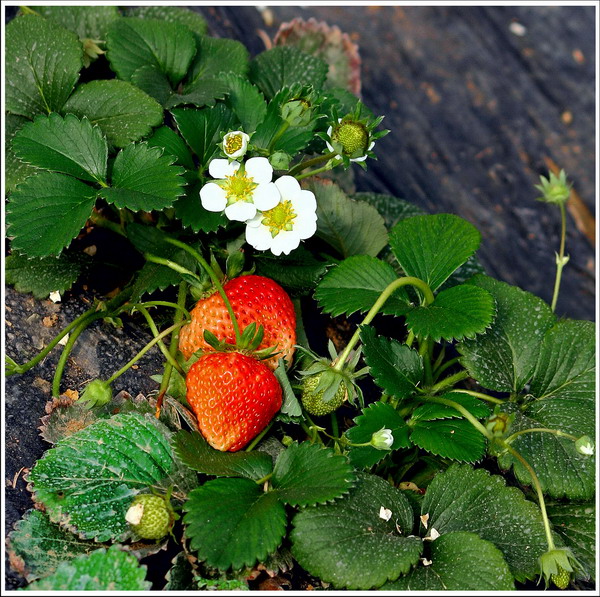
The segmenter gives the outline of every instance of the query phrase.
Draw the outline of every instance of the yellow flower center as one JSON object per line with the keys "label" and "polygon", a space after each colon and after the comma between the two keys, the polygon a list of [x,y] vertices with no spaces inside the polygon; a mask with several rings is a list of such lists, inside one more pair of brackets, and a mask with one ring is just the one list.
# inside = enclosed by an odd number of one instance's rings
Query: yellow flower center
{"label": "yellow flower center", "polygon": [[365,127],[362,123],[351,121],[341,123],[335,127],[331,136],[333,140],[338,142],[342,145],[344,153],[349,156],[353,156],[358,152],[363,153],[367,150],[368,133]]}
{"label": "yellow flower center", "polygon": [[253,181],[253,178],[246,176],[246,174],[239,169],[233,175],[227,176],[223,185],[226,194],[228,205],[230,205],[238,201],[252,202],[253,191],[259,185]]}
{"label": "yellow flower center", "polygon": [[224,149],[226,154],[230,155],[240,150],[243,146],[243,141],[242,137],[239,133],[238,135],[230,135],[226,137],[224,144]]}
{"label": "yellow flower center", "polygon": [[276,236],[282,231],[291,231],[293,228],[293,223],[297,215],[293,208],[291,201],[287,200],[281,202],[275,207],[269,210],[263,212],[263,217],[262,224],[269,228],[272,237]]}

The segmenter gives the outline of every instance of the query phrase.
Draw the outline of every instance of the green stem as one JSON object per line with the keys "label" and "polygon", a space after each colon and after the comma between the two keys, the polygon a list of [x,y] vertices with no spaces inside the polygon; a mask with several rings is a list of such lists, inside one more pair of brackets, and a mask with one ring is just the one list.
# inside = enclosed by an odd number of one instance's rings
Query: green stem
{"label": "green stem", "polygon": [[[134,309],[140,307],[144,307],[161,306],[170,307],[174,309],[179,310],[182,315],[187,319],[191,319],[191,315],[189,311],[185,308],[185,304],[179,304],[168,301],[153,300],[155,301],[146,301],[142,303],[136,303],[125,306],[122,310]],[[187,285],[183,280],[180,285],[180,289],[182,284]]]}
{"label": "green stem", "polygon": [[255,481],[255,482],[257,485],[261,485],[263,484],[271,478],[273,474],[273,472],[271,472],[260,479]]}
{"label": "green stem", "polygon": [[406,345],[410,348],[415,338],[415,334],[411,331],[410,331],[405,342]]}
{"label": "green stem", "polygon": [[339,427],[337,417],[334,411],[333,413],[332,411],[331,415],[332,435],[339,439]]}
{"label": "green stem", "polygon": [[442,364],[438,364],[434,365],[434,371],[437,378],[445,371],[449,368],[458,363],[459,363],[459,357],[455,357]]}
{"label": "green stem", "polygon": [[298,181],[315,175],[323,172],[331,170],[331,166],[327,163],[326,165],[320,168],[315,169],[296,176],[295,177]]}
{"label": "green stem", "polygon": [[425,282],[418,278],[412,277],[403,277],[395,280],[386,287],[380,295],[361,323],[345,348],[338,358],[336,364],[333,368],[337,370],[341,370],[344,364],[360,337],[360,326],[369,324],[374,318],[385,303],[398,288],[408,285],[412,285],[421,291],[424,296],[424,306],[434,301],[434,295],[429,287]]}
{"label": "green stem", "polygon": [[289,128],[290,124],[288,121],[284,121],[275,135],[269,144],[268,149],[271,153],[273,148],[276,143],[287,130]]}
{"label": "green stem", "polygon": [[453,389],[452,391],[454,392],[467,394],[480,399],[497,404],[503,404],[507,401],[494,397],[484,393],[463,389]]}
{"label": "green stem", "polygon": [[[442,367],[443,360],[445,356],[446,351],[444,346],[442,346],[436,360],[432,366],[433,371],[439,376],[440,372],[444,371],[447,367],[445,363]],[[448,363],[454,364],[458,359],[451,359]]]}
{"label": "green stem", "polygon": [[198,275],[186,268],[168,259],[156,256],[149,253],[145,253],[144,256],[146,260],[155,263],[166,266],[180,274],[194,278],[200,285],[202,281]]}
{"label": "green stem", "polygon": [[453,400],[431,396],[423,397],[424,401],[442,404],[452,407],[459,412],[481,433],[490,441],[494,440],[494,435],[483,426],[478,419],[473,416],[466,408]]}
{"label": "green stem", "polygon": [[184,250],[194,257],[207,273],[211,279],[212,283],[216,288],[224,302],[230,317],[234,331],[236,340],[239,344],[241,336],[238,322],[230,302],[218,277],[213,269],[200,253],[182,242],[172,238],[166,238],[166,241]]}
{"label": "green stem", "polygon": [[336,151],[325,154],[317,156],[308,160],[301,162],[290,169],[288,173],[291,176],[295,176],[297,173],[302,171],[309,167],[316,166],[331,159],[336,157],[337,153]]}
{"label": "green stem", "polygon": [[428,357],[429,349],[429,343],[427,339],[426,339],[421,342],[419,349],[419,354],[422,358],[424,368],[425,380],[426,386],[431,385],[432,381],[432,375],[431,362]]}
{"label": "green stem", "polygon": [[558,298],[563,268],[566,263],[564,256],[566,235],[566,212],[564,203],[559,203],[561,215],[561,236],[559,253],[556,260],[556,273],[553,296],[551,306],[552,311],[554,312]]}
{"label": "green stem", "polygon": [[[186,373],[171,354],[163,342],[159,340],[158,346],[168,363],[173,367],[185,378]],[[145,318],[154,337],[158,337],[159,332],[153,319],[147,310],[143,306],[138,306],[137,308]],[[175,333],[178,330],[174,330]]]}
{"label": "green stem", "polygon": [[452,386],[466,378],[469,377],[469,373],[465,370],[457,372],[457,373],[445,378],[431,387],[429,390],[432,393],[436,393],[445,388]]}
{"label": "green stem", "polygon": [[538,432],[554,434],[558,437],[562,437],[576,442],[579,438],[572,435],[559,430],[554,429],[542,428],[529,428],[514,433],[508,437],[504,441],[507,443],[511,443],[517,436],[522,435],[528,433]]}
{"label": "green stem", "polygon": [[111,383],[124,373],[141,358],[157,343],[174,330],[179,328],[186,322],[181,322],[171,326],[156,336],[131,360],[108,379],[106,383],[110,384]]}
{"label": "green stem", "polygon": [[122,226],[105,217],[101,215],[97,212],[92,212],[89,219],[92,223],[96,225],[110,230],[126,238],[126,234],[124,231]]}
{"label": "green stem", "polygon": [[255,437],[245,450],[245,451],[249,451],[253,450],[264,437],[268,432],[272,426],[274,422],[273,418],[268,425]]}

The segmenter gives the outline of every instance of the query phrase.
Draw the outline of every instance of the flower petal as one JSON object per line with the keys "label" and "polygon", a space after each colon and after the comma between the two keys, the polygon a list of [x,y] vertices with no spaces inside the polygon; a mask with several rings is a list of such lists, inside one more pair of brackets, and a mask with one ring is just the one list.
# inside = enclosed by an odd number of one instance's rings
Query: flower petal
{"label": "flower petal", "polygon": [[240,165],[238,162],[234,161],[230,162],[229,160],[225,159],[213,159],[209,165],[209,174],[214,178],[219,179],[223,179],[227,176],[231,176],[236,172]]}
{"label": "flower petal", "polygon": [[279,190],[283,199],[291,199],[295,197],[300,195],[302,189],[297,179],[293,177],[288,175],[284,175],[279,178],[275,181],[275,184]]}
{"label": "flower petal", "polygon": [[273,254],[277,256],[281,254],[281,253],[288,254],[299,246],[300,242],[300,238],[296,231],[292,230],[293,231],[282,231],[273,238],[271,245],[271,250]]}
{"label": "flower petal", "polygon": [[270,232],[268,228],[262,225],[256,226],[251,226],[247,225],[246,230],[246,241],[252,246],[258,250],[266,250],[270,248],[273,240]]}
{"label": "flower petal", "polygon": [[221,212],[226,207],[227,203],[225,191],[217,184],[210,182],[203,186],[200,191],[200,197],[202,205],[206,210],[213,212]]}
{"label": "flower petal", "polygon": [[257,212],[255,216],[252,218],[246,221],[246,225],[255,228],[261,225],[262,225],[263,215],[261,212]]}
{"label": "flower petal", "polygon": [[302,190],[300,197],[301,202],[303,207],[303,211],[307,211],[310,210],[316,212],[317,206],[315,195],[310,191],[306,190]]}
{"label": "flower petal", "polygon": [[256,208],[253,203],[242,201],[237,201],[225,207],[225,214],[228,219],[234,221],[239,221],[244,222],[252,218],[256,215]]}
{"label": "flower petal", "polygon": [[266,183],[264,184],[259,184],[253,193],[253,202],[258,209],[264,211],[272,209],[279,204],[281,197],[278,187],[273,183]]}
{"label": "flower petal", "polygon": [[271,182],[273,173],[273,169],[267,158],[263,157],[254,157],[247,160],[245,167],[245,171],[248,177],[252,178],[254,182],[259,184]]}
{"label": "flower petal", "polygon": [[300,239],[306,239],[312,237],[316,233],[317,227],[316,219],[303,218],[297,217],[295,223],[294,230],[298,235]]}

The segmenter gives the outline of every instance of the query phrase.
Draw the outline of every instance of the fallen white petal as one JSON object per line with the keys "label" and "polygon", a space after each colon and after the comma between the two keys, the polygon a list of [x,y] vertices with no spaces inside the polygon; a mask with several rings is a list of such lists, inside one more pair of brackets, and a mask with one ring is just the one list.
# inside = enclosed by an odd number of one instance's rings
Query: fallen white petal
{"label": "fallen white petal", "polygon": [[423,566],[429,566],[433,563],[432,560],[429,560],[425,558],[421,558],[421,563],[422,561]]}
{"label": "fallen white petal", "polygon": [[64,337],[59,340],[58,344],[65,346],[67,343],[69,339],[70,334],[67,333]]}
{"label": "fallen white petal", "polygon": [[388,509],[383,506],[381,506],[379,513],[379,517],[385,521],[389,521],[392,515],[392,510]]}
{"label": "fallen white petal", "polygon": [[49,294],[49,298],[52,302],[56,303],[61,302],[61,296],[59,291],[54,291]]}
{"label": "fallen white petal", "polygon": [[426,530],[428,527],[429,514],[427,513],[425,514],[420,516],[421,523],[422,523]]}
{"label": "fallen white petal", "polygon": [[127,522],[133,525],[138,525],[141,521],[144,509],[143,503],[138,503],[130,507],[126,513],[125,518]]}

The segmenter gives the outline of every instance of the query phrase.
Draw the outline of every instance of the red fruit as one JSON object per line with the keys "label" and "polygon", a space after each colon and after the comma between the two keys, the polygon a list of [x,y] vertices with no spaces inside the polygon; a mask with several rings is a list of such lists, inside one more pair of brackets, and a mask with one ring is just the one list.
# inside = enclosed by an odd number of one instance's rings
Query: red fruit
{"label": "red fruit", "polygon": [[[293,303],[282,287],[269,278],[253,275],[245,275],[231,280],[223,286],[237,319],[241,332],[254,321],[257,326],[262,325],[264,329],[264,336],[258,350],[273,346],[278,353],[263,362],[272,370],[276,369],[279,358],[283,358],[291,365],[296,339],[296,319]],[[233,326],[224,302],[219,293],[215,292],[207,298],[199,300],[191,312],[192,321],[181,329],[179,340],[179,348],[186,359],[199,349],[209,352],[215,351],[204,339],[204,330],[209,330],[220,340],[232,343],[236,342]]]}
{"label": "red fruit", "polygon": [[282,403],[282,392],[281,387],[272,371],[262,362],[246,355],[236,352],[212,352],[204,355],[191,366],[186,378],[187,400],[197,418],[199,427],[204,437],[211,446],[222,451],[236,451],[242,448],[264,429],[271,419],[280,408]]}

